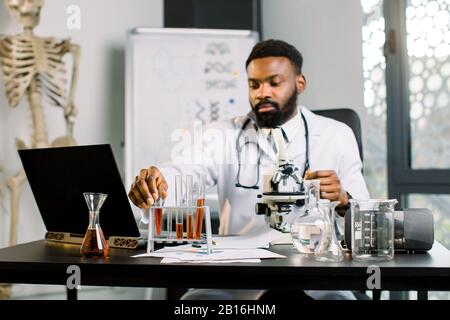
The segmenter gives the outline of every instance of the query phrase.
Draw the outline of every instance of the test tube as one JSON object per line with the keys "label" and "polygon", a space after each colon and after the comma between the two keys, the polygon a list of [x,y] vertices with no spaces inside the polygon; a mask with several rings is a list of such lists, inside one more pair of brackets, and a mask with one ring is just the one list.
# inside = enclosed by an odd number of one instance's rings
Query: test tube
{"label": "test tube", "polygon": [[183,237],[183,213],[179,211],[183,209],[179,209],[177,210],[176,219],[176,238],[177,240],[181,240]]}
{"label": "test tube", "polygon": [[184,195],[185,187],[183,181],[183,176],[181,175],[176,175],[175,178],[175,198],[176,206],[175,219],[176,229],[175,227],[176,233],[176,239],[179,240],[183,238],[183,211],[182,207],[184,204]]}
{"label": "test tube", "polygon": [[203,207],[205,203],[205,182],[206,178],[205,175],[200,175],[199,178],[198,184],[196,190],[196,199],[197,205],[195,221],[194,234],[194,238],[196,239],[200,239],[201,237],[202,230],[203,214]]}
{"label": "test tube", "polygon": [[155,203],[154,215],[155,223],[155,230],[156,236],[160,236],[161,232],[162,220],[162,214],[163,216],[162,208],[163,204],[161,200],[161,198],[158,198]]}
{"label": "test tube", "polygon": [[193,204],[193,176],[191,175],[186,175],[186,204],[188,208],[186,214],[186,238],[189,239],[193,239],[194,221],[194,213],[192,208]]}
{"label": "test tube", "polygon": [[175,209],[165,209],[167,217],[166,225],[167,233],[167,238],[170,239],[172,238],[172,215],[174,210],[177,210]]}

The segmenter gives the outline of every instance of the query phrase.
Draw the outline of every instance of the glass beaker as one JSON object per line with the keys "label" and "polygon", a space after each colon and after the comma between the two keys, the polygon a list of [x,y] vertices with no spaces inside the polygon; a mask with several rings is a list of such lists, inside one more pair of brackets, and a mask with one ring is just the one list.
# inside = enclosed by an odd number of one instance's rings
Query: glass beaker
{"label": "glass beaker", "polygon": [[320,242],[322,231],[324,228],[324,218],[318,207],[318,203],[320,192],[320,180],[305,180],[305,194],[306,192],[305,204],[291,225],[290,230],[294,247],[301,253],[313,254]]}
{"label": "glass beaker", "polygon": [[319,245],[314,252],[315,258],[318,261],[334,262],[338,262],[343,260],[343,255],[342,250],[336,236],[335,221],[335,208],[341,202],[337,201],[332,202],[327,199],[321,199],[318,204],[319,208],[323,215],[324,219],[324,227]]}
{"label": "glass beaker", "polygon": [[394,207],[397,202],[397,199],[384,200],[386,199],[377,199],[359,200],[351,199],[351,247],[353,260],[362,261],[373,261],[391,260],[394,256]]}
{"label": "glass beaker", "polygon": [[83,193],[86,202],[89,209],[89,225],[82,243],[80,250],[82,255],[87,256],[108,256],[109,246],[105,239],[99,220],[100,209],[107,197],[107,194],[99,193]]}

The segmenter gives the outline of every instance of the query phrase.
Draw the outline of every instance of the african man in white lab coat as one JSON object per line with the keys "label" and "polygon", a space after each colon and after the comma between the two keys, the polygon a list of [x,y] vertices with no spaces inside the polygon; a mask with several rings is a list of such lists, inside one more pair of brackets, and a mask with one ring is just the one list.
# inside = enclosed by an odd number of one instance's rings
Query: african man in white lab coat
{"label": "african man in white lab coat", "polygon": [[[220,233],[236,235],[269,228],[264,217],[255,214],[255,204],[263,186],[262,176],[273,171],[278,165],[277,150],[274,146],[271,132],[273,128],[281,128],[285,142],[288,157],[299,170],[305,179],[320,179],[320,198],[341,202],[337,212],[345,212],[350,198],[361,199],[368,199],[369,195],[362,173],[362,164],[356,140],[352,130],[343,123],[314,114],[306,108],[297,104],[298,95],[302,94],[306,87],[306,79],[302,72],[303,58],[297,49],[284,41],[276,40],[266,40],[255,45],[246,62],[249,98],[251,108],[248,114],[225,121],[214,122],[204,129],[203,139],[192,146],[187,146],[176,160],[168,165],[153,166],[141,170],[132,185],[128,195],[131,201],[140,208],[145,209],[152,205],[159,198],[171,197],[168,183],[174,181],[175,175],[205,175],[207,187],[217,186],[219,201]],[[194,299],[258,299],[264,291],[259,290],[221,290],[197,289],[189,292],[185,298]],[[308,296],[318,299],[351,299],[355,297],[349,292],[325,292],[307,291]],[[307,140],[310,144],[307,152]]]}

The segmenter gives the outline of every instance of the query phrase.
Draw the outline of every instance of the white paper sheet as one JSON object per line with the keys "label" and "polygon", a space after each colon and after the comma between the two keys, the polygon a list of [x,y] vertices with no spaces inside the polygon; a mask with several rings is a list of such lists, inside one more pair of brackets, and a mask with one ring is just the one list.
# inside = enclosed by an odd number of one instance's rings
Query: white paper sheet
{"label": "white paper sheet", "polygon": [[149,257],[170,258],[177,259],[184,262],[195,261],[212,261],[231,260],[254,259],[277,258],[285,258],[287,257],[264,249],[213,249],[212,254],[207,254],[206,250],[193,248],[189,249],[184,246],[178,250],[173,250],[178,247],[169,248],[171,249],[166,248],[149,253],[132,256],[136,258],[143,257]]}
{"label": "white paper sheet", "polygon": [[163,258],[162,263],[175,263],[179,262],[190,263],[205,263],[209,262],[218,263],[246,262],[253,263],[259,263],[260,259],[275,258],[285,258],[287,257],[263,249],[269,248],[270,243],[282,236],[282,233],[273,229],[267,229],[263,231],[259,230],[245,235],[236,236],[214,237],[213,240],[212,253],[208,256],[205,243],[200,248],[194,247],[190,244],[175,246],[165,247],[154,252],[131,256],[136,258],[143,257],[154,257]]}
{"label": "white paper sheet", "polygon": [[[194,263],[198,264],[205,263],[260,263],[262,259],[243,259],[239,260],[223,260],[203,261],[188,261],[188,263]],[[161,261],[162,264],[181,263],[186,263],[186,261],[178,260],[180,259],[168,258],[163,258]]]}
{"label": "white paper sheet", "polygon": [[269,248],[270,243],[278,239],[282,236],[282,233],[274,229],[270,229],[267,231],[261,232],[260,230],[245,235],[217,237],[213,237],[214,242],[216,243],[212,248],[223,249],[242,249],[265,248]]}

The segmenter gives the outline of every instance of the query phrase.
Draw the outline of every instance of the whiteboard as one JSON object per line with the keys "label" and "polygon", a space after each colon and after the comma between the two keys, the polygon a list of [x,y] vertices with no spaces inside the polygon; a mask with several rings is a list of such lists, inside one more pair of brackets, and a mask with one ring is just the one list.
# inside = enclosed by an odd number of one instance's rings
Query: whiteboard
{"label": "whiteboard", "polygon": [[245,66],[245,62],[258,37],[256,32],[239,30],[180,29],[160,28],[137,28],[128,32],[127,39],[126,62],[125,160],[125,172],[127,187],[131,184],[140,169],[155,165],[170,162],[173,150],[176,144],[176,133],[180,130],[188,130],[193,133],[195,124],[201,123],[206,124],[212,121],[226,119],[247,113],[249,109],[248,90]]}

